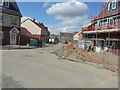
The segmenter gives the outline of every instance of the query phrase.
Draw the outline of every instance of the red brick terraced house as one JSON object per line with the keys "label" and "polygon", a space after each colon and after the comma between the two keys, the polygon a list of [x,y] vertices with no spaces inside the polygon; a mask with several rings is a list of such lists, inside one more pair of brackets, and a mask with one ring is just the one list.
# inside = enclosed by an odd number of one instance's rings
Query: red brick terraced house
{"label": "red brick terraced house", "polygon": [[120,0],[108,0],[110,1],[106,2],[106,6],[105,7],[99,15],[93,19],[92,18],[91,24],[87,27],[82,28],[82,32],[83,32],[84,39],[92,40],[94,43],[94,51],[96,51],[99,46],[101,50],[105,50],[106,48],[106,50],[115,54],[120,55]]}
{"label": "red brick terraced house", "polygon": [[27,19],[21,23],[20,38],[20,43],[21,45],[25,45],[28,44],[30,39],[34,39],[38,40],[39,44],[44,44],[49,42],[49,40],[50,32],[49,32],[47,27],[42,23],[39,22],[39,23],[34,20],[36,19],[31,19],[29,18]]}
{"label": "red brick terraced house", "polygon": [[8,0],[0,0],[0,39],[1,43],[0,44],[3,45],[14,45],[18,44],[19,40],[19,36],[20,28],[21,18],[22,16],[16,2],[14,1],[16,0],[12,0],[12,2],[11,2]]}

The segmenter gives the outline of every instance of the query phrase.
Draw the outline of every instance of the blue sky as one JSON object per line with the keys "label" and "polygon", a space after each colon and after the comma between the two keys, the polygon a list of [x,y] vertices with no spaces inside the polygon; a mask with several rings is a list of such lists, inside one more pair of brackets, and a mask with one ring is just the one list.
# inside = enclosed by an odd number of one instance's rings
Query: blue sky
{"label": "blue sky", "polygon": [[[70,5],[68,1],[67,3],[62,2],[64,3],[55,2],[57,3],[49,2],[51,3],[44,2],[46,3],[42,2],[17,2],[18,5],[24,19],[23,20],[27,18],[28,17],[35,18],[36,20],[37,21],[45,24],[49,29],[51,33],[59,34],[59,32],[69,32],[80,31],[82,26],[84,26],[88,24],[91,17],[95,16],[99,13],[99,9],[98,9],[100,5],[100,3],[98,2],[90,2],[80,3],[80,2],[75,0],[74,7],[70,6],[70,8],[74,10],[73,11],[72,13],[69,9],[69,5]],[[85,21],[84,23],[82,22]],[[54,3],[54,7],[53,5]],[[68,8],[67,6],[68,4]],[[85,8],[86,6],[86,10]],[[65,11],[66,9],[67,11]],[[78,5],[80,6],[77,6]],[[77,8],[74,8],[75,7]],[[75,11],[76,10],[78,11]],[[87,12],[84,12],[85,11]],[[68,15],[67,13],[68,12]]]}

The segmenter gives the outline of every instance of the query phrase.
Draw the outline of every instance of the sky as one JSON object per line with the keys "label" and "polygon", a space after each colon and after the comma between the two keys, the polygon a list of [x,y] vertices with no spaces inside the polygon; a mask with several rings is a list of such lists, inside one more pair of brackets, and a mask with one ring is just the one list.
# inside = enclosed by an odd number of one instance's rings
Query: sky
{"label": "sky", "polygon": [[72,33],[70,32],[80,31],[82,27],[85,27],[90,24],[90,20],[95,16],[97,16],[100,12],[100,3],[98,2],[82,2],[75,0],[69,0],[65,2],[17,2],[18,5],[23,17],[22,16],[22,21],[23,21],[28,18],[35,18],[36,21],[45,24],[46,28],[47,26],[49,30],[52,34],[59,34],[59,32],[67,32]]}

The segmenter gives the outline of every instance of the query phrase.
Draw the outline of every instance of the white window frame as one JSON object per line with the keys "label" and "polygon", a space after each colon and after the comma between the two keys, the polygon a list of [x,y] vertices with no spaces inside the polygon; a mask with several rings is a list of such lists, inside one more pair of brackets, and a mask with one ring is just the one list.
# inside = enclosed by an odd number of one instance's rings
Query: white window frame
{"label": "white window frame", "polygon": [[4,22],[4,16],[0,15],[0,22]]}
{"label": "white window frame", "polygon": [[[111,26],[115,24],[113,23],[115,22],[113,18],[108,18],[107,20],[108,26]],[[111,19],[112,21],[112,25],[111,24]]]}
{"label": "white window frame", "polygon": [[108,5],[108,11],[112,10],[111,9],[111,2],[109,2]]}
{"label": "white window frame", "polygon": [[0,4],[2,7],[4,2],[4,1],[5,0],[0,0],[1,1]]}
{"label": "white window frame", "polygon": [[9,7],[9,0],[4,0],[4,5],[5,7]]}
{"label": "white window frame", "polygon": [[[117,4],[116,0],[113,0],[112,3],[112,10],[116,9],[117,8]],[[115,3],[115,7],[114,5]]]}
{"label": "white window frame", "polygon": [[0,31],[0,39],[4,38],[3,37],[3,33],[4,32]]}
{"label": "white window frame", "polygon": [[17,17],[13,16],[11,18],[11,23],[13,24],[17,24]]}

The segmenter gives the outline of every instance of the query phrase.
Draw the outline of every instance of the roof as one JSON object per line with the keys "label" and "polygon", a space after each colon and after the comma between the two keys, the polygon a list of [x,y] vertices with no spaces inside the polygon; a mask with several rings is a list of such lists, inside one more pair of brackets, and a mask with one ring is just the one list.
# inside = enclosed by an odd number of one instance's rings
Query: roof
{"label": "roof", "polygon": [[78,35],[82,33],[82,31],[79,32],[75,34],[74,35],[74,36]]}
{"label": "roof", "polygon": [[73,33],[68,33],[60,32],[60,34],[69,35],[73,35]]}
{"label": "roof", "polygon": [[[119,15],[120,13],[120,4],[119,6],[118,4],[117,9],[110,11],[108,11],[108,7],[106,6],[98,16],[93,19],[94,20],[100,19],[112,16],[117,15]],[[120,1],[119,0],[119,2],[120,2]]]}
{"label": "roof", "polygon": [[28,20],[32,21],[32,22],[38,26],[40,28],[42,28],[42,30],[46,30],[50,36],[50,32],[49,32],[47,27],[42,23],[38,23],[33,20],[29,18],[27,19],[21,23],[21,24]]}
{"label": "roof", "polygon": [[9,2],[9,8],[2,6],[0,6],[0,8],[2,11],[2,13],[13,15],[17,16],[22,17],[22,15],[20,11],[16,2],[14,1],[16,0],[12,0],[12,2]]}
{"label": "roof", "polygon": [[21,27],[20,31],[21,35],[31,38],[35,38],[38,39],[39,37],[39,35],[33,35],[25,28]]}
{"label": "roof", "polygon": [[74,32],[74,35],[78,33],[79,32]]}
{"label": "roof", "polygon": [[27,19],[21,23],[21,24],[27,21],[28,20],[29,20],[39,27],[40,29],[45,30],[48,32],[48,37],[50,34],[50,32],[49,32],[47,27],[42,23],[39,23],[29,18]]}
{"label": "roof", "polygon": [[50,34],[50,38],[54,39],[59,37],[57,36],[59,35]]}
{"label": "roof", "polygon": [[20,32],[21,34],[26,35],[31,35],[31,34],[26,28],[22,27],[21,26]]}

